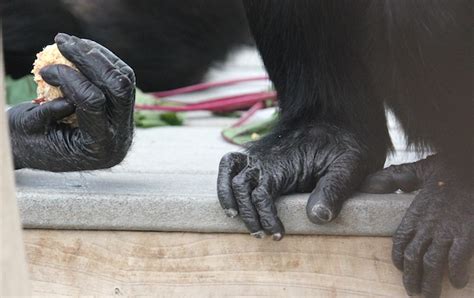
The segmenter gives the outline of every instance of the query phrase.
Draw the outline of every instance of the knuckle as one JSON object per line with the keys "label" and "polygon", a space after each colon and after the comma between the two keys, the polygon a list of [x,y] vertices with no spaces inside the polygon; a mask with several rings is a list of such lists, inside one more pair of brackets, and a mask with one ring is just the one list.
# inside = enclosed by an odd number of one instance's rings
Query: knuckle
{"label": "knuckle", "polygon": [[246,182],[246,177],[242,174],[240,174],[236,176],[232,179],[232,187],[237,190],[242,189]]}
{"label": "knuckle", "polygon": [[90,153],[99,156],[97,157],[102,157],[101,154],[106,155],[111,155],[112,152],[114,152],[114,143],[113,145],[114,134],[111,128],[105,128],[98,132],[97,130],[96,135],[93,136],[87,133],[83,134],[83,142],[85,149],[89,151]]}
{"label": "knuckle", "polygon": [[401,246],[405,243],[406,239],[407,238],[402,237],[399,235],[395,235],[392,237],[392,241],[393,245],[397,250],[401,250]]}
{"label": "knuckle", "polygon": [[96,142],[98,143],[89,144],[87,147],[88,150],[94,157],[96,159],[99,161],[104,162],[108,160],[111,157],[110,150],[111,149],[109,144],[104,142]]}
{"label": "knuckle", "polygon": [[404,257],[404,261],[407,263],[415,263],[417,259],[417,257],[413,254],[408,253],[407,255],[406,251],[403,255]]}
{"label": "knuckle", "polygon": [[256,188],[252,193],[252,197],[253,201],[257,204],[260,204],[265,202],[269,200],[270,196],[270,193],[264,188]]}
{"label": "knuckle", "polygon": [[221,159],[220,164],[222,166],[226,165],[230,165],[242,162],[246,156],[245,154],[238,152],[228,152],[230,153],[226,153]]}
{"label": "knuckle", "polygon": [[95,86],[90,82],[85,79],[80,82],[76,91],[74,91],[74,94],[79,94],[82,96],[74,96],[81,101],[77,104],[85,108],[93,108],[91,109],[103,108],[106,102],[105,95]]}
{"label": "knuckle", "polygon": [[105,106],[106,102],[106,99],[104,94],[100,93],[91,92],[87,98],[85,99],[85,103],[87,107],[92,108],[96,108],[101,109]]}
{"label": "knuckle", "polygon": [[[132,84],[135,84],[136,80],[136,76],[135,73],[131,67],[127,65],[124,65],[120,70],[120,71],[128,76]],[[121,61],[122,63],[124,62],[122,61]]]}
{"label": "knuckle", "polygon": [[436,261],[431,254],[425,254],[423,258],[423,266],[425,269],[426,270],[433,270],[439,266],[439,262]]}
{"label": "knuckle", "polygon": [[55,72],[58,77],[60,77],[66,75],[72,70],[73,70],[72,68],[64,64],[53,64],[51,65],[50,65],[41,70],[42,73],[51,72]]}
{"label": "knuckle", "polygon": [[265,230],[270,230],[276,226],[276,216],[269,216],[260,219],[260,222],[262,226]]}
{"label": "knuckle", "polygon": [[406,262],[411,263],[416,262],[418,259],[418,255],[414,249],[406,249],[403,255]]}
{"label": "knuckle", "polygon": [[116,70],[114,70],[110,75],[110,77],[106,80],[108,87],[111,91],[113,95],[121,98],[129,98],[134,88],[134,86],[128,77],[122,74]]}
{"label": "knuckle", "polygon": [[91,55],[102,56],[102,55],[98,47],[96,46],[92,46],[92,45],[87,43],[87,42],[80,41],[81,45],[83,46],[83,50],[85,50],[85,55]]}
{"label": "knuckle", "polygon": [[405,243],[408,239],[410,239],[411,234],[411,230],[406,229],[401,227],[399,227],[392,237],[393,244],[396,245],[401,245]]}
{"label": "knuckle", "polygon": [[125,158],[128,152],[129,146],[128,144],[121,144],[124,146],[119,146],[118,144],[114,144],[110,142],[104,146],[101,146],[100,150],[95,151],[94,157],[103,165],[108,168],[117,165],[122,162]]}
{"label": "knuckle", "polygon": [[119,77],[123,76],[118,70],[112,67],[111,67],[107,69],[103,75],[103,80],[106,85],[114,85]]}
{"label": "knuckle", "polygon": [[259,224],[256,218],[256,216],[252,210],[246,206],[241,206],[239,209],[241,219],[248,225],[246,226],[259,226]]}
{"label": "knuckle", "polygon": [[228,153],[227,153],[221,158],[220,165],[225,165],[231,163],[233,161],[235,153],[234,152],[230,152]]}

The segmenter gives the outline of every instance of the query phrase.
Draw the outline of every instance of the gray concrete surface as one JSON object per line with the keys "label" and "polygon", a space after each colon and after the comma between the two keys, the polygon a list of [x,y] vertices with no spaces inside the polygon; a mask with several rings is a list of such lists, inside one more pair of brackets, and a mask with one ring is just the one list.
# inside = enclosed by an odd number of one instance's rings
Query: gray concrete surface
{"label": "gray concrete surface", "polygon": [[[28,228],[85,229],[153,230],[160,231],[227,232],[245,232],[245,228],[239,219],[232,219],[225,217],[216,198],[216,178],[218,161],[222,155],[238,148],[223,141],[220,136],[220,127],[167,127],[137,131],[135,143],[130,154],[123,164],[110,170],[81,173],[52,173],[29,170],[16,171],[17,194],[23,225]],[[308,194],[298,194],[280,198],[277,203],[279,213],[288,233],[297,234],[385,235],[390,235],[395,229],[412,199],[412,195],[399,194],[379,195],[357,194],[346,203],[340,216],[332,223],[322,226],[311,224],[305,216],[305,206]]]}
{"label": "gray concrete surface", "polygon": [[[170,231],[217,232],[246,232],[239,219],[231,219],[224,216],[216,197],[216,185],[217,167],[221,156],[230,151],[240,150],[235,146],[224,142],[220,134],[222,128],[230,125],[235,119],[212,117],[207,112],[194,112],[186,115],[186,127],[168,127],[137,130],[135,140],[130,153],[122,164],[109,170],[84,173],[59,174],[28,170],[16,171],[17,195],[23,223],[26,228],[143,230]],[[278,199],[277,205],[280,215],[288,233],[299,234],[382,235],[390,235],[398,225],[413,196],[404,194],[376,195],[358,194],[346,202],[340,216],[330,224],[319,226],[310,223],[305,216],[305,206],[308,194],[297,194]],[[209,74],[209,80],[218,80],[265,74],[256,53],[247,51],[240,58],[231,60],[228,65]],[[258,81],[249,85],[218,89],[180,97],[184,100],[193,101],[241,92],[257,91],[269,85]],[[418,157],[413,152],[404,150],[403,137],[394,119],[390,117],[389,124],[397,153],[388,159],[387,164],[412,161]]]}
{"label": "gray concrete surface", "polygon": [[[216,199],[215,174],[191,173],[187,174],[129,173],[121,173],[105,172],[93,174],[64,174],[42,173],[31,171],[22,171],[17,173],[18,190],[17,194],[24,226],[28,228],[83,229],[155,230],[160,231],[227,232],[246,232],[245,228],[239,219],[232,219],[225,217]],[[288,233],[297,234],[383,235],[390,235],[399,223],[405,210],[411,202],[412,196],[400,194],[384,195],[356,195],[346,203],[340,216],[332,223],[322,226],[312,225],[305,217],[305,206],[308,194],[298,194],[280,198],[277,203],[279,213]]]}

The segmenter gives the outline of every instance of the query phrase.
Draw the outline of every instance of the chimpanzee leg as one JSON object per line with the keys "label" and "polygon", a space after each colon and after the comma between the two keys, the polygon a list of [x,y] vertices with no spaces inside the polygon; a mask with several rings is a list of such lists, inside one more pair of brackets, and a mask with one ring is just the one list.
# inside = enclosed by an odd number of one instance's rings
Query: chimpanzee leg
{"label": "chimpanzee leg", "polygon": [[311,192],[307,206],[307,215],[313,223],[325,223],[337,217],[343,203],[368,173],[382,167],[390,144],[382,101],[375,94],[370,83],[364,50],[369,44],[366,22],[370,22],[365,13],[365,3],[358,1],[259,1],[244,1],[253,36],[270,77],[278,93],[280,108],[279,122],[269,135],[249,146],[247,156],[236,153],[227,154],[221,161],[218,182],[218,195],[222,206],[230,216],[240,215],[250,232],[258,237],[271,233],[276,241],[283,236],[284,230],[275,210],[274,200],[282,194],[296,192]]}

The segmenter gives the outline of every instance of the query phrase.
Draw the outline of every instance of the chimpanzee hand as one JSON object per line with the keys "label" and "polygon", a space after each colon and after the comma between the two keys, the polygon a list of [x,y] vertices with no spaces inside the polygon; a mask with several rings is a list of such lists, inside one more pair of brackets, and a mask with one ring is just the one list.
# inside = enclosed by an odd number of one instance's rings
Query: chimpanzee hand
{"label": "chimpanzee hand", "polygon": [[456,287],[461,288],[467,284],[469,278],[468,267],[474,251],[474,191],[472,183],[472,177],[463,182],[449,171],[437,155],[415,163],[393,166],[369,176],[362,186],[363,191],[375,193],[391,192],[397,189],[408,191],[421,187],[421,191],[416,196],[393,237],[393,244],[392,257],[397,268],[403,271],[403,282],[408,294],[422,294],[427,297],[440,297],[442,279],[445,269],[448,269],[451,284]]}
{"label": "chimpanzee hand", "polygon": [[367,151],[350,132],[328,125],[320,124],[293,130],[276,130],[261,140],[251,145],[247,154],[239,153],[229,153],[223,157],[220,163],[217,185],[220,203],[226,214],[231,217],[240,216],[253,236],[261,239],[265,234],[272,234],[274,240],[280,240],[284,234],[284,227],[277,215],[274,200],[282,194],[297,192],[312,192],[307,203],[307,215],[313,223],[325,223],[335,218],[338,214],[344,201],[355,190],[366,175],[367,157]]}
{"label": "chimpanzee hand", "polygon": [[[76,65],[80,72],[64,65],[52,65],[41,69],[41,76],[49,85],[59,86],[64,95],[64,98],[42,104],[25,103],[11,108],[8,112],[15,168],[32,168],[51,171],[64,171],[91,170],[111,167],[121,162],[125,156],[131,144],[133,136],[133,109],[135,93],[135,78],[133,70],[106,48],[92,41],[81,39],[65,34],[58,34],[55,39],[59,49],[66,58]],[[56,121],[74,113],[78,116],[78,127],[74,128]]]}

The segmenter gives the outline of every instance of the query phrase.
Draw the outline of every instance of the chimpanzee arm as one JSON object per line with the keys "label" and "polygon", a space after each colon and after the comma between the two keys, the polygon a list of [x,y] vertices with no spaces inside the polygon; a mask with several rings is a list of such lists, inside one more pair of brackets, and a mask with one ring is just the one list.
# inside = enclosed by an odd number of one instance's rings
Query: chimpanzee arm
{"label": "chimpanzee arm", "polygon": [[[51,85],[59,86],[64,94],[64,98],[42,104],[26,103],[11,108],[8,112],[15,168],[30,168],[60,172],[109,168],[121,162],[125,156],[131,144],[133,136],[133,107],[135,95],[135,76],[133,70],[111,52],[93,41],[80,39],[66,34],[58,34],[55,39],[59,49],[64,56],[76,65],[80,72],[63,65],[54,65],[43,68],[41,74],[44,80]],[[74,128],[56,121],[73,113],[77,114],[78,126]]]}
{"label": "chimpanzee arm", "polygon": [[369,44],[364,15],[359,4],[355,2],[329,1],[244,1],[251,29],[269,75],[278,93],[280,108],[279,123],[268,136],[250,145],[246,154],[230,153],[222,159],[219,170],[218,195],[222,206],[230,217],[239,214],[252,234],[260,238],[264,233],[271,234],[276,241],[284,235],[284,228],[277,215],[273,201],[281,194],[296,192],[311,192],[306,210],[310,220],[315,223],[324,223],[336,218],[341,208],[342,204],[357,187],[368,173],[382,167],[390,145],[383,105],[373,92],[369,82],[363,49]]}

